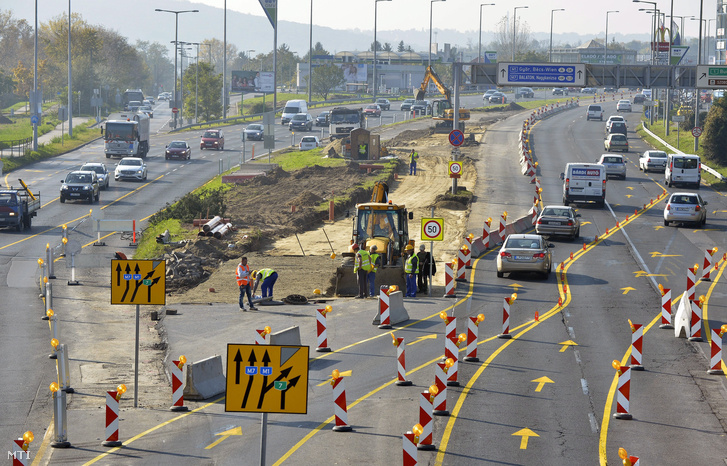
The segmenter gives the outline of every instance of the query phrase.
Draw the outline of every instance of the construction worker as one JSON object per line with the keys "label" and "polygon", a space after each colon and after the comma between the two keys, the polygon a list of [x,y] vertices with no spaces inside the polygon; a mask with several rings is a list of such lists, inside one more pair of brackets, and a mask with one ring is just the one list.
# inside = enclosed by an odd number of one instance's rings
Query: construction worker
{"label": "construction worker", "polygon": [[422,244],[419,248],[417,255],[419,267],[418,282],[418,291],[421,293],[427,293],[429,277],[430,277],[430,271],[432,277],[436,272],[436,264],[432,261],[431,254],[425,250],[425,246]]}
{"label": "construction worker", "polygon": [[409,156],[410,158],[410,175],[416,175],[416,167],[417,161],[419,157],[418,152],[416,152],[413,148]]}
{"label": "construction worker", "polygon": [[261,269],[257,271],[253,271],[252,275],[255,280],[253,290],[253,295],[262,281],[261,289],[262,297],[265,298],[269,297],[272,298],[273,296],[273,287],[279,275],[272,269]]}
{"label": "construction worker", "polygon": [[371,269],[367,276],[369,287],[369,297],[376,297],[377,295],[375,285],[375,281],[376,273],[378,269],[382,264],[382,259],[377,252],[377,246],[373,244],[370,248],[370,257]]}
{"label": "construction worker", "polygon": [[357,282],[359,286],[359,293],[356,299],[363,299],[368,297],[367,275],[371,269],[371,263],[369,253],[366,251],[361,249],[358,244],[354,244],[352,248],[355,254],[354,261],[354,272],[357,277]]}
{"label": "construction worker", "polygon": [[414,253],[414,247],[409,243],[405,248],[404,254],[405,258],[404,266],[406,278],[406,297],[416,297],[417,285],[417,275],[419,272],[419,265],[417,256]]}
{"label": "construction worker", "polygon": [[358,159],[360,160],[364,160],[368,159],[367,150],[367,145],[365,144],[359,144],[359,155]]}
{"label": "construction worker", "polygon": [[240,290],[239,301],[239,306],[241,311],[246,311],[243,300],[244,296],[247,295],[249,306],[251,310],[257,310],[253,303],[250,283],[251,277],[247,257],[242,257],[236,271],[236,278],[238,286]]}

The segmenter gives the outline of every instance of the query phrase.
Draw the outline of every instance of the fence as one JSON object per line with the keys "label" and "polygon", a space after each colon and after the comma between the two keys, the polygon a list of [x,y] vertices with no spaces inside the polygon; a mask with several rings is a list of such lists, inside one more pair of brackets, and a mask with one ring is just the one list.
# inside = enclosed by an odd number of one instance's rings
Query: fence
{"label": "fence", "polygon": [[26,138],[24,139],[10,140],[4,141],[0,141],[0,157],[19,157],[24,155],[26,151],[30,150],[32,146],[32,138]]}

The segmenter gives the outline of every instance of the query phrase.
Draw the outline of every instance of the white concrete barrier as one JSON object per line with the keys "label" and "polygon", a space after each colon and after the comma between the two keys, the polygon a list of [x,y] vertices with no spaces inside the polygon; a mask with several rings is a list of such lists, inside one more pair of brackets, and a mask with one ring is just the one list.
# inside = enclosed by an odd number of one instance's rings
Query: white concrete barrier
{"label": "white concrete barrier", "polygon": [[679,302],[678,307],[674,316],[673,322],[675,337],[678,338],[688,338],[690,335],[691,321],[691,304],[686,293],[685,292]]}
{"label": "white concrete barrier", "polygon": [[275,333],[270,333],[270,345],[300,346],[301,344],[300,330],[298,326],[293,326]]}
{"label": "white concrete barrier", "polygon": [[[409,320],[408,312],[405,310],[402,291],[397,291],[389,294],[389,300],[390,322],[393,325]],[[377,308],[376,315],[372,323],[374,325],[379,325],[380,321],[379,306],[377,301]]]}
{"label": "white concrete barrier", "polygon": [[208,399],[217,395],[224,393],[226,389],[226,379],[223,372],[222,360],[220,354],[212,357],[187,365],[186,383],[183,392],[185,399],[200,400]]}

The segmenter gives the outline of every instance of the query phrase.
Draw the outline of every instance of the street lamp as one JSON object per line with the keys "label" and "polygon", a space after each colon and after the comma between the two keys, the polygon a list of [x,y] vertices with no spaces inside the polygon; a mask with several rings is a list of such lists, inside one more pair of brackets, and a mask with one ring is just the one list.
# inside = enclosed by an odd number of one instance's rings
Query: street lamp
{"label": "street lamp", "polygon": [[549,62],[552,62],[552,47],[553,27],[553,16],[554,12],[559,11],[565,11],[565,9],[555,9],[551,10],[551,20],[550,35],[549,56]]}
{"label": "street lamp", "polygon": [[[182,13],[195,12],[200,12],[197,9],[193,10],[175,10],[155,9],[156,12],[166,12],[175,14],[175,38],[174,45],[175,43],[174,84],[174,100],[175,98],[174,106],[177,107],[178,105],[177,98],[178,100],[177,79],[177,57],[178,35],[178,15]],[[177,112],[174,115],[174,125],[176,129],[177,123]]]}
{"label": "street lamp", "polygon": [[390,0],[375,0],[374,28],[374,42],[373,75],[373,98],[375,102],[377,95],[377,89],[378,85],[377,78],[377,20],[377,6],[380,1],[392,1]]}
{"label": "street lamp", "polygon": [[516,36],[516,15],[517,9],[525,9],[530,8],[527,6],[517,6],[519,7],[514,7],[513,22],[513,33],[512,54],[512,61],[514,61],[515,50]]}
{"label": "street lamp", "polygon": [[[73,137],[72,128],[72,68],[71,45],[71,0],[69,0],[68,5],[69,10],[68,13],[68,59],[68,133],[69,137]],[[80,109],[80,101],[79,103],[79,111]]]}
{"label": "street lamp", "polygon": [[431,59],[432,39],[432,17],[433,3],[439,1],[446,1],[444,0],[430,0],[430,29],[429,40],[428,61],[428,67],[431,67]]}
{"label": "street lamp", "polygon": [[638,11],[652,11],[653,13],[652,19],[651,44],[651,64],[654,65],[654,49],[656,40],[655,39],[657,23],[656,20],[657,9],[656,6],[658,3],[644,0],[632,0],[633,3],[645,3],[653,5],[653,9],[643,10]]}
{"label": "street lamp", "polygon": [[309,48],[308,71],[308,99],[309,105],[312,101],[312,55],[313,51],[312,34],[313,10],[313,0],[310,0],[310,15],[309,38]]}
{"label": "street lamp", "polygon": [[691,20],[696,21],[700,21],[699,41],[698,52],[698,64],[700,64],[706,61],[705,57],[704,52],[701,45],[702,41],[702,32],[703,32],[701,27],[703,23],[706,23],[707,19],[702,19],[694,17],[692,17]]}
{"label": "street lamp", "polygon": [[[241,90],[240,116],[244,115],[244,90]],[[256,51],[252,49],[246,51],[247,59],[249,62],[252,53]],[[256,87],[256,84],[258,84],[254,78],[253,81],[253,89],[257,88]],[[309,100],[310,98],[310,93],[309,95]]]}
{"label": "street lamp", "polygon": [[479,29],[478,50],[478,56],[477,63],[479,63],[479,60],[482,59],[481,46],[482,24],[482,7],[485,6],[495,6],[494,2],[488,4],[480,4],[479,19]]}
{"label": "street lamp", "polygon": [[605,87],[605,67],[607,59],[608,39],[608,17],[610,13],[617,13],[620,11],[616,10],[610,10],[606,12],[606,19],[605,38],[604,51],[603,66],[604,64],[602,79],[602,83]]}
{"label": "street lamp", "polygon": [[227,97],[226,76],[227,52],[226,48],[227,16],[227,0],[224,1],[223,26],[223,82],[222,97],[223,119],[227,119]]}

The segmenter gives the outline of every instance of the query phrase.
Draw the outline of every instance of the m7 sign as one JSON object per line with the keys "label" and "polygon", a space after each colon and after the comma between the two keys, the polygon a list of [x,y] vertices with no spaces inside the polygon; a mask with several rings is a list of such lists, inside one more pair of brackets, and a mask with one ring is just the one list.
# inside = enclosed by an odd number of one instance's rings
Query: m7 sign
{"label": "m7 sign", "polygon": [[586,75],[585,64],[560,64],[544,63],[540,64],[526,63],[498,63],[497,80],[497,85],[534,86],[573,87],[584,87]]}

